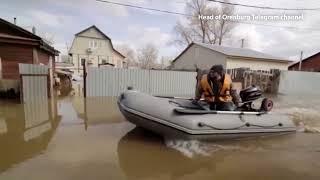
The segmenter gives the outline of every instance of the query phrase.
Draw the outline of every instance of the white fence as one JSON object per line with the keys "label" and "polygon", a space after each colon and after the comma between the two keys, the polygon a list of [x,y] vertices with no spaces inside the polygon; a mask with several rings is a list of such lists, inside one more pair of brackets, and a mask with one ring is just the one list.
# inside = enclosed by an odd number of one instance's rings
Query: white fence
{"label": "white fence", "polygon": [[47,101],[48,95],[48,66],[41,65],[25,64],[19,64],[19,72],[21,76],[21,87],[22,99],[24,103],[29,101],[40,100]]}
{"label": "white fence", "polygon": [[281,71],[280,80],[280,82],[278,92],[284,94],[320,94],[320,73],[312,72],[289,71],[288,71]]}
{"label": "white fence", "polygon": [[196,77],[196,72],[167,71],[151,70],[129,69],[105,68],[99,68],[89,67],[87,73],[86,88],[87,92],[87,96],[119,96],[121,92],[125,91],[129,85],[135,89],[154,95],[164,95],[168,96],[172,95],[187,96],[193,96],[195,91]]}

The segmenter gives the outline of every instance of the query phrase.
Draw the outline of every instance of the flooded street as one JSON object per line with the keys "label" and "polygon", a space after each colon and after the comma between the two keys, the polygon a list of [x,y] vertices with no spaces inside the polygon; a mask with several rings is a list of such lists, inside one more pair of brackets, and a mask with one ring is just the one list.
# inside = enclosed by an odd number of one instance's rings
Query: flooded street
{"label": "flooded street", "polygon": [[125,120],[118,110],[115,98],[88,98],[84,101],[82,97],[72,96],[74,97],[64,96],[48,102],[34,102],[29,104],[5,103],[0,101],[0,180],[16,180],[20,179],[31,180],[62,180],[77,179],[81,180],[96,179],[153,179],[158,180],[181,179],[244,179],[280,179],[284,180],[301,179],[320,179],[320,135],[318,131],[320,127],[320,99],[311,97],[283,96],[273,97],[275,102],[274,113],[288,113],[296,124],[300,124],[299,130],[296,134],[240,140],[212,142],[182,141],[171,139],[163,139],[151,133],[136,127]]}

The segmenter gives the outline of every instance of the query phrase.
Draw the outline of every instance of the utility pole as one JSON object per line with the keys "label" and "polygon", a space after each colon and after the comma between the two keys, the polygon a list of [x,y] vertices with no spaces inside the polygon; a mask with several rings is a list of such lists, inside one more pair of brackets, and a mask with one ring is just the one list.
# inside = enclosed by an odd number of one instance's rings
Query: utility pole
{"label": "utility pole", "polygon": [[301,51],[300,58],[299,67],[299,71],[301,71],[302,62],[303,56],[303,51]]}

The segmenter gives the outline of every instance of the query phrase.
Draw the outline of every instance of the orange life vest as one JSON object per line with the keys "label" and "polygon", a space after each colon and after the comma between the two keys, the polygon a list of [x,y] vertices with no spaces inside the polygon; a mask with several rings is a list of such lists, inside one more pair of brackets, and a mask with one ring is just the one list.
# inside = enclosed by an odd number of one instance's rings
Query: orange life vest
{"label": "orange life vest", "polygon": [[[219,91],[219,95],[216,96],[213,92],[211,85],[209,84],[207,74],[204,74],[201,79],[200,84],[204,92],[205,100],[208,102],[213,102],[217,101],[224,102],[231,102],[232,100],[232,98],[230,94],[231,86],[232,82],[231,77],[227,74],[225,74],[224,79],[224,81],[222,87]],[[218,100],[215,99],[215,97],[218,97]]]}

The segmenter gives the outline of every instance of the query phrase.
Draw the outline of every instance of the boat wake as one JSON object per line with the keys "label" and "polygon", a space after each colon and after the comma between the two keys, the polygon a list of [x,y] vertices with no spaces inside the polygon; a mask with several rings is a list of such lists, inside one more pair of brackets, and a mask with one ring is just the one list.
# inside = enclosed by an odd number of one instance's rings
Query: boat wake
{"label": "boat wake", "polygon": [[190,158],[194,157],[195,156],[208,156],[210,155],[210,151],[209,153],[208,150],[200,141],[194,140],[179,140],[165,139],[165,145],[170,148],[174,149],[180,152],[186,156]]}
{"label": "boat wake", "polygon": [[[209,156],[216,152],[221,151],[235,151],[239,150],[243,151],[247,151],[253,150],[248,147],[244,148],[236,145],[228,145],[222,144],[224,145],[213,143],[207,143],[195,140],[177,140],[165,138],[165,145],[170,148],[174,149],[178,151],[187,157],[192,158],[198,156]],[[276,113],[284,113],[290,116],[296,125],[297,127],[297,131],[303,133],[320,133],[320,115],[319,110],[315,109],[298,107],[294,107],[290,108],[284,108],[273,111]]]}
{"label": "boat wake", "polygon": [[292,119],[298,128],[298,132],[315,133],[320,133],[320,117],[319,110],[310,108],[292,107],[294,108],[289,108],[279,109],[276,111],[274,112],[283,112],[289,115]]}

